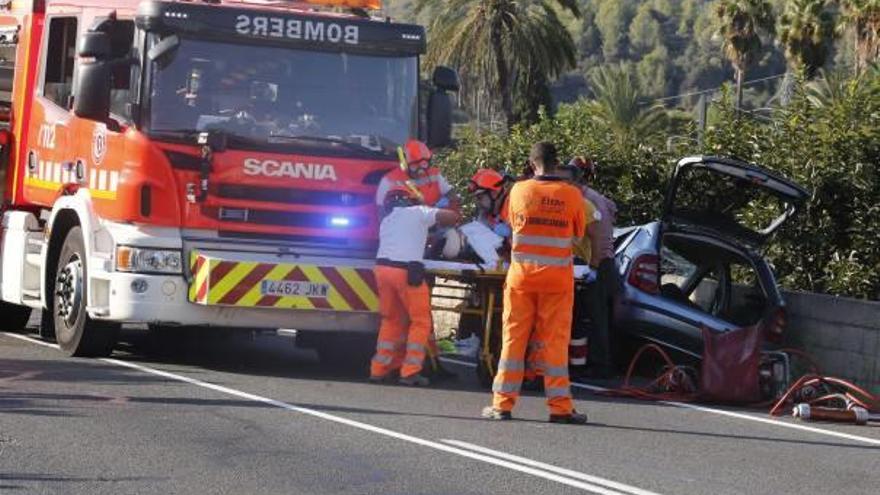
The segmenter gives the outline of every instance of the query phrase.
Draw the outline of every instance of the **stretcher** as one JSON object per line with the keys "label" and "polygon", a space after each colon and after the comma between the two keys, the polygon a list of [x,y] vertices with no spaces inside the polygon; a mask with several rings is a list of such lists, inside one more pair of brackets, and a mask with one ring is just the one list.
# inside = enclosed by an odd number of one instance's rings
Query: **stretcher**
{"label": "stretcher", "polygon": [[[426,260],[425,265],[427,272],[438,280],[432,287],[432,310],[450,312],[462,315],[477,315],[480,320],[480,340],[481,346],[477,361],[477,377],[483,385],[489,387],[495,375],[501,344],[501,332],[502,294],[507,267],[503,265],[489,267],[472,263]],[[576,286],[581,286],[595,281],[595,271],[585,265],[576,265],[574,269]],[[434,304],[442,300],[455,302],[454,307]],[[443,289],[454,290],[465,295],[442,294]],[[457,285],[452,285],[449,280]]]}

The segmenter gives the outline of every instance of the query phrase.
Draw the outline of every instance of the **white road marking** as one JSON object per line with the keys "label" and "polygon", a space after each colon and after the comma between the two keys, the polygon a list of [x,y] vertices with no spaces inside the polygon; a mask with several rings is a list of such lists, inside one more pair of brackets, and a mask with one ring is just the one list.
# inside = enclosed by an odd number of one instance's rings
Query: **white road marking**
{"label": "white road marking", "polygon": [[462,448],[529,466],[599,485],[628,494],[635,495],[659,495],[658,493],[595,476],[541,462],[515,455],[480,446],[466,442],[456,440],[444,439],[442,442]]}
{"label": "white road marking", "polygon": [[[624,493],[606,488],[597,484],[582,481],[541,469],[441,443],[357,421],[280,401],[266,397],[203,381],[193,378],[111,358],[101,358],[99,361],[180,382],[232,396],[344,425],[440,451],[476,460],[565,485],[598,495],[626,495],[633,492]],[[22,335],[3,332],[4,335],[58,350],[58,345],[44,342]]]}
{"label": "white road marking", "polygon": [[[656,401],[661,404],[739,419],[751,421],[823,435],[835,437],[868,444],[880,446],[880,439],[861,436],[813,427],[802,424],[787,422],[767,417],[763,417],[688,403],[669,401]],[[597,392],[604,392],[610,390],[606,388],[582,383],[572,382],[572,387]],[[439,360],[473,368],[477,366],[473,363],[443,357]]]}

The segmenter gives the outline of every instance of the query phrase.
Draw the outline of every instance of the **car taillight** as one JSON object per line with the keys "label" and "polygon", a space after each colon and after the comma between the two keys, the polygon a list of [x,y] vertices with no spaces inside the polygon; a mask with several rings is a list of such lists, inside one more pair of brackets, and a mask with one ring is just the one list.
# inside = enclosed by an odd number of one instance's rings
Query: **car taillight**
{"label": "car taillight", "polygon": [[787,316],[784,308],[778,308],[772,312],[768,319],[767,330],[766,335],[768,340],[775,343],[780,343],[787,323]]}
{"label": "car taillight", "polygon": [[657,255],[647,254],[636,258],[630,271],[628,283],[640,290],[653,294],[659,294],[659,271],[660,259]]}

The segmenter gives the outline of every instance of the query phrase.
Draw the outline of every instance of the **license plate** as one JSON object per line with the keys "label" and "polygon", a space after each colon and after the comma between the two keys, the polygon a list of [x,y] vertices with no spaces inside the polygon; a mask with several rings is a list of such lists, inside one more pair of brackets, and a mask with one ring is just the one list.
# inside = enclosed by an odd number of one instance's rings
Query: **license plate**
{"label": "license plate", "polygon": [[265,280],[261,282],[261,295],[266,296],[289,297],[327,298],[330,289],[330,285],[326,284],[298,281],[277,281]]}

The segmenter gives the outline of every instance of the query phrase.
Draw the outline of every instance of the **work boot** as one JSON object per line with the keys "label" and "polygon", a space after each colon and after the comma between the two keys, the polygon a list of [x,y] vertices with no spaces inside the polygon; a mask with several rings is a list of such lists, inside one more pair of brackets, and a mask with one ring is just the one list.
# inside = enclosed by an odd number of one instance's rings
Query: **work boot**
{"label": "work boot", "polygon": [[415,387],[425,387],[430,385],[430,380],[420,374],[416,374],[406,377],[401,377],[398,382],[401,385]]}
{"label": "work boot", "polygon": [[581,425],[587,424],[588,418],[586,414],[578,413],[577,411],[573,410],[571,414],[565,415],[557,415],[551,414],[549,418],[549,422],[552,423],[564,424]]}
{"label": "work boot", "polygon": [[389,373],[385,375],[371,375],[369,378],[369,383],[374,384],[380,385],[389,383],[392,379]]}
{"label": "work boot", "polygon": [[497,421],[503,421],[512,420],[512,415],[510,411],[504,411],[496,409],[491,406],[486,406],[482,411],[481,416],[486,419]]}

